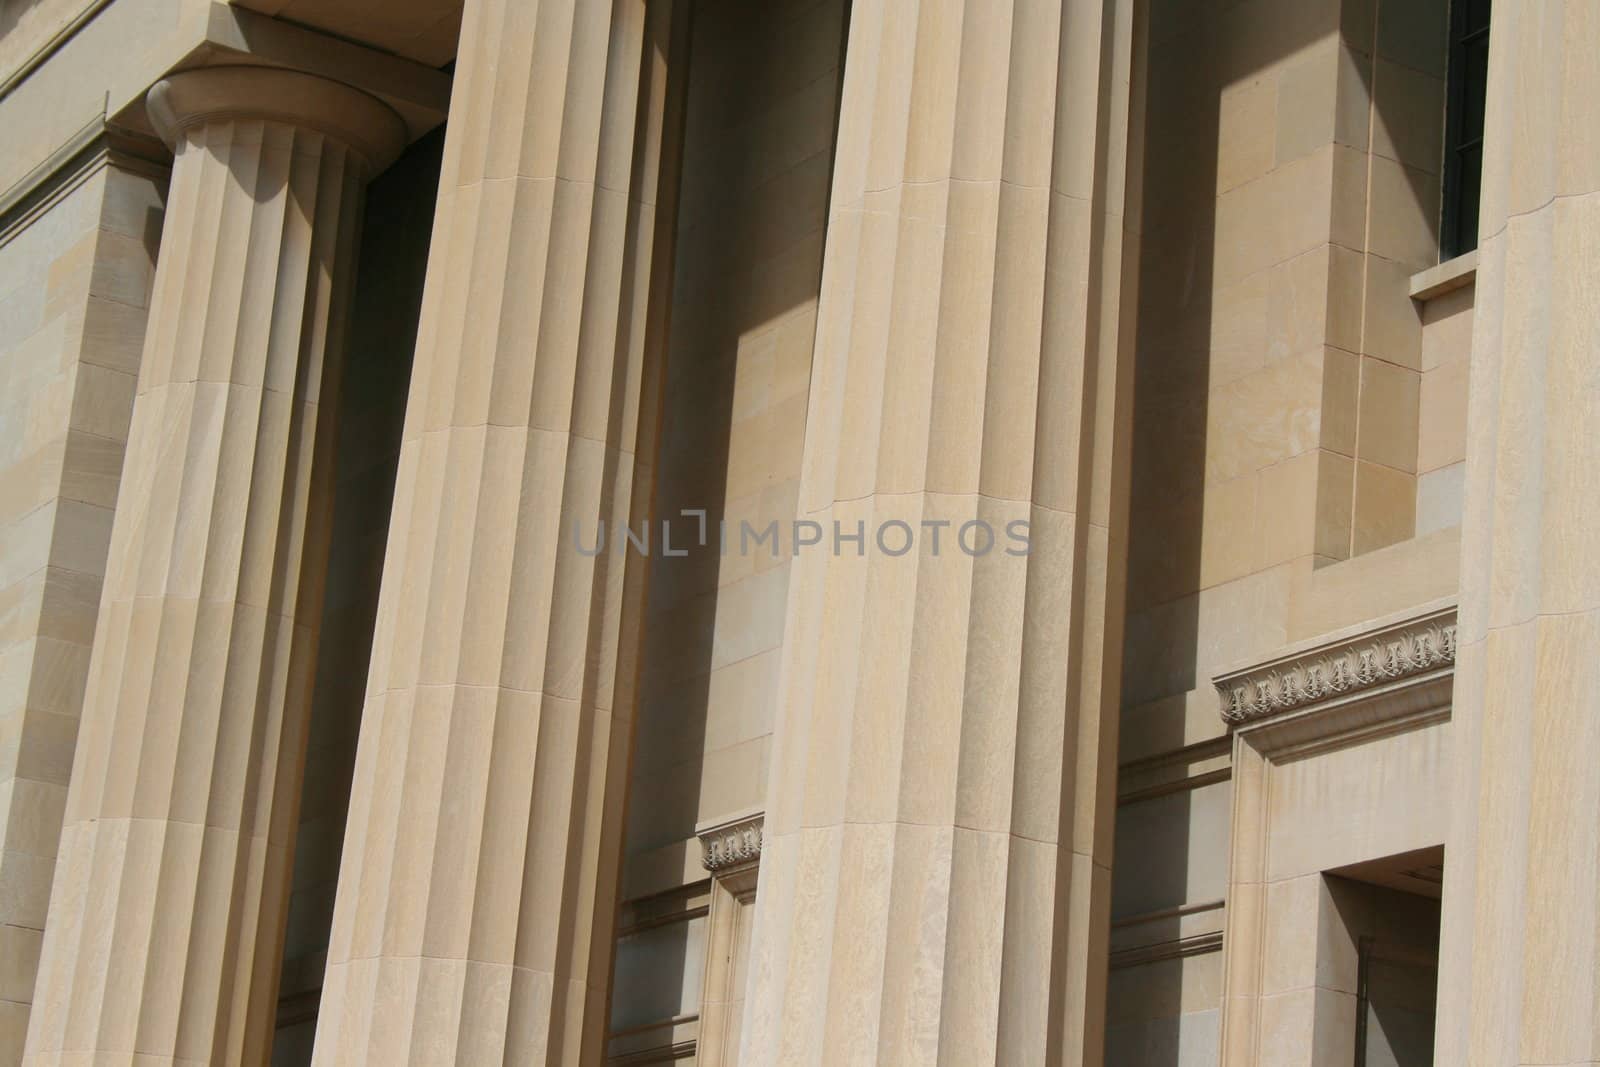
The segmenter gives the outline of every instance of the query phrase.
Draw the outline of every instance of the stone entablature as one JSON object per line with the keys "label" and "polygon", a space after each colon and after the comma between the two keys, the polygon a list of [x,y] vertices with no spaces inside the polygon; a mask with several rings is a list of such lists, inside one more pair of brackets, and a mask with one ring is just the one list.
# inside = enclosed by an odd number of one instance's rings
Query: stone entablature
{"label": "stone entablature", "polygon": [[1236,725],[1442,669],[1453,670],[1456,654],[1456,610],[1453,606],[1321,644],[1253,667],[1222,673],[1214,681],[1221,703],[1220,713],[1225,721]]}
{"label": "stone entablature", "polygon": [[759,812],[705,826],[696,831],[703,849],[702,864],[707,871],[714,875],[758,862],[762,852],[764,813]]}

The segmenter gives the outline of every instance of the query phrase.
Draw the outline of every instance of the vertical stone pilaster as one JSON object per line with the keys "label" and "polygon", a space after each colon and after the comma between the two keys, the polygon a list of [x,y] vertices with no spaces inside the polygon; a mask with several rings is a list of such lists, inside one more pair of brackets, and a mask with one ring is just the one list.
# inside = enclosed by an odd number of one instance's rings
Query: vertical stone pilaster
{"label": "vertical stone pilaster", "polygon": [[[621,552],[620,528],[647,515],[658,389],[647,343],[665,272],[653,272],[673,5],[659,0],[468,0],[363,715],[315,1053],[316,1064],[593,1064],[602,1056],[636,666],[633,637],[646,560]],[[592,546],[603,523],[609,551],[589,556],[577,546]]]}
{"label": "vertical stone pilaster", "polygon": [[177,153],[106,571],[24,1063],[261,1063],[269,1049],[290,851],[325,559],[331,395],[337,388],[340,337],[365,180],[404,145],[404,124],[379,101],[333,82],[264,68],[213,68],[174,75],[151,90],[149,112]]}
{"label": "vertical stone pilaster", "polygon": [[[742,1064],[999,1064],[1099,1062],[1102,1039],[1122,602],[1128,360],[1123,352],[1124,206],[1135,4],[1125,2],[856,2],[852,11],[800,490],[800,517],[821,524],[825,544],[798,552],[793,564]],[[835,522],[847,537],[866,529],[866,551],[831,545]],[[1007,535],[1027,527],[1028,553]],[[992,549],[977,554],[984,528],[994,533]]]}
{"label": "vertical stone pilaster", "polygon": [[757,892],[762,840],[762,814],[754,814],[698,830],[703,852],[703,865],[711,877],[709,912],[707,916],[706,953],[695,1054],[696,1064],[705,1067],[737,1067],[744,998],[748,986],[749,930]]}
{"label": "vertical stone pilaster", "polygon": [[1482,1065],[1573,1063],[1600,1060],[1600,708],[1600,500],[1592,484],[1600,459],[1600,140],[1593,109],[1600,93],[1600,9],[1594,0],[1523,0],[1493,5],[1462,542],[1461,606],[1452,745],[1457,772],[1456,818],[1446,850],[1436,1062]]}
{"label": "vertical stone pilaster", "polygon": [[0,582],[0,701],[0,924],[0,1067],[21,1064],[73,758],[123,456],[132,409],[169,167],[158,161],[164,148],[103,133],[50,180],[59,198],[43,217],[0,235],[0,270],[15,279],[19,263],[48,294],[33,321],[13,322],[0,342],[0,361],[13,381],[29,382],[0,396],[0,541],[5,545],[6,575]]}

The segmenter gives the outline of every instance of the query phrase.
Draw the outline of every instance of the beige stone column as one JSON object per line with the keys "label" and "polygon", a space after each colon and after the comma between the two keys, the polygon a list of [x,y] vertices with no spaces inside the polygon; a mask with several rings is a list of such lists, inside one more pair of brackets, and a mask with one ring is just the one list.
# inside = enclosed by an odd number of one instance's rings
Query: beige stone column
{"label": "beige stone column", "polygon": [[404,145],[404,126],[385,105],[349,88],[311,77],[260,68],[216,68],[173,75],[150,91],[149,112],[176,156],[51,902],[25,1063],[263,1063],[270,1039],[287,878],[325,559],[330,393],[337,388],[338,351],[365,181]]}
{"label": "beige stone column", "polygon": [[1481,1065],[1590,1063],[1600,1059],[1600,652],[1600,353],[1600,7],[1592,0],[1521,0],[1493,5],[1472,367],[1453,745],[1458,774],[1457,821],[1447,845],[1437,1063]]}
{"label": "beige stone column", "polygon": [[[777,729],[741,1064],[1023,1064],[1099,1062],[1103,1013],[1123,571],[1128,373],[1121,322],[1133,3],[857,0],[852,13],[800,492],[800,516],[825,530],[823,544],[798,552],[791,577]],[[1013,523],[1027,523],[1031,553],[1016,553]],[[866,549],[834,540],[835,523],[846,538],[865,527]]]}
{"label": "beige stone column", "polygon": [[[663,306],[651,271],[673,6],[662,0],[468,0],[365,701],[315,1052],[316,1064],[595,1064],[603,1048],[636,663],[633,638],[646,559],[621,550],[620,526],[647,513],[657,393],[645,339],[662,334],[646,320]],[[589,555],[604,524],[608,551]]]}

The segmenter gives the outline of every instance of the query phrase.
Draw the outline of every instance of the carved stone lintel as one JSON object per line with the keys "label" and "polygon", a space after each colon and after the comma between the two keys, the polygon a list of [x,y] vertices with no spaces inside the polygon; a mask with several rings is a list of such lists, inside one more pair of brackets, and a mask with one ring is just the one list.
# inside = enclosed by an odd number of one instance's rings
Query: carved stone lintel
{"label": "carved stone lintel", "polygon": [[702,862],[705,869],[714,875],[759,862],[763,840],[763,813],[756,813],[700,828],[697,832],[703,848]]}
{"label": "carved stone lintel", "polygon": [[1239,724],[1453,665],[1456,658],[1456,616],[1453,608],[1389,626],[1240,671],[1228,672],[1214,679],[1224,720]]}

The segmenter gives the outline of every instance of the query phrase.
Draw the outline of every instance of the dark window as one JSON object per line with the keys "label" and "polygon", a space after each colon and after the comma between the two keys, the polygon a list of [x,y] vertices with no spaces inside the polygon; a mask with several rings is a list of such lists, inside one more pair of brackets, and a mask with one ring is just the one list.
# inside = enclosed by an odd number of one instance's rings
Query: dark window
{"label": "dark window", "polygon": [[1441,260],[1466,253],[1477,247],[1489,40],[1490,0],[1452,0],[1451,7],[1442,212],[1440,234]]}

